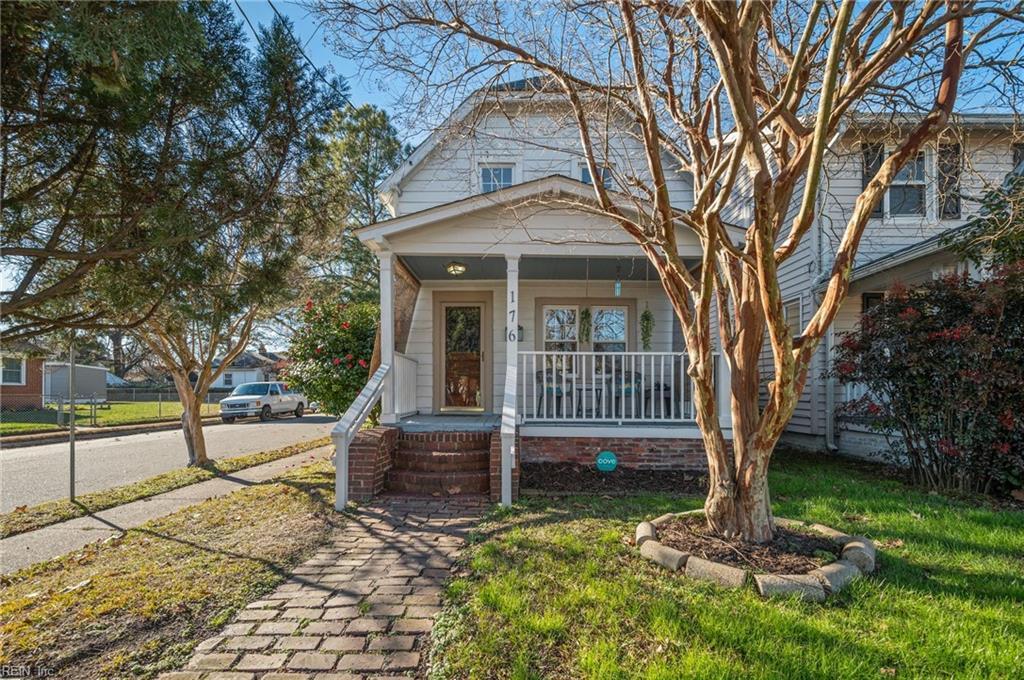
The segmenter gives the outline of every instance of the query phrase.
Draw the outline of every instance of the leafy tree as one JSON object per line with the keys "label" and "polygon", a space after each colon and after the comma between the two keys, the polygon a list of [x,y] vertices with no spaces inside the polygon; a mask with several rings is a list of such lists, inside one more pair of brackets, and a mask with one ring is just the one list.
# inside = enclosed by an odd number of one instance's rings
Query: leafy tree
{"label": "leafy tree", "polygon": [[841,338],[832,371],[844,383],[861,383],[867,388],[867,395],[844,406],[846,414],[862,418],[875,430],[885,435],[898,462],[907,463],[916,482],[937,490],[984,491],[1014,489],[1024,485],[1024,267],[1020,264],[997,270],[990,280],[977,281],[961,276],[948,277],[913,290],[894,288],[882,303],[863,316],[857,330]]}
{"label": "leafy tree", "polygon": [[984,262],[996,266],[1024,261],[1024,164],[1009,175],[1001,187],[987,192],[983,198],[981,215],[968,223],[962,230],[958,230],[950,240],[950,244],[964,256],[978,263]]}
{"label": "leafy tree", "polygon": [[[257,54],[243,53],[238,90],[244,94],[242,116],[231,122],[236,126],[253,125],[259,129],[245,153],[246,164],[230,177],[221,177],[206,196],[198,197],[189,218],[200,225],[204,238],[187,240],[152,250],[132,261],[104,263],[93,278],[92,285],[114,309],[128,300],[144,301],[155,309],[133,332],[170,373],[183,405],[182,423],[191,465],[207,463],[200,408],[213,382],[248,345],[254,325],[293,301],[295,276],[303,255],[324,237],[325,221],[315,217],[318,186],[309,180],[306,165],[321,152],[322,142],[317,133],[341,105],[340,84],[325,84],[323,77],[307,64],[286,20],[278,19],[259,33]],[[218,209],[225,201],[234,206],[227,214]]]}
{"label": "leafy tree", "polygon": [[340,415],[347,409],[367,381],[369,364],[373,351],[375,335],[379,321],[379,307],[372,303],[341,304],[329,299],[315,302],[311,298],[302,310],[302,326],[294,333],[289,351],[289,362],[285,379],[309,399],[318,402],[321,408],[328,413]]}
{"label": "leafy tree", "polygon": [[[204,237],[217,222],[242,219],[265,199],[267,184],[251,180],[258,153],[272,150],[261,142],[280,118],[262,114],[246,84],[252,81],[244,42],[226,3],[91,2],[87,3],[27,2],[6,4],[0,18],[2,34],[0,196],[3,206],[2,244],[11,285],[4,291],[0,316],[4,338],[42,334],[62,327],[97,329],[137,324],[154,311],[150,301],[120,299],[133,311],[129,315],[93,290],[94,278],[105,263],[132,263],[151,251]],[[259,157],[258,162],[283,171],[286,159],[274,154]]]}
{"label": "leafy tree", "polygon": [[[705,508],[709,527],[721,536],[759,542],[771,540],[774,530],[767,476],[773,450],[795,410],[817,352],[848,291],[851,270],[874,207],[901,168],[950,124],[962,78],[975,79],[968,90],[993,100],[1002,92],[1017,92],[1021,11],[997,2],[858,3],[776,2],[455,3],[439,0],[413,2],[320,0],[317,11],[336,33],[335,47],[377,71],[404,78],[418,119],[426,121],[471,90],[482,107],[502,107],[500,84],[513,75],[539,76],[535,95],[551,108],[558,102],[568,134],[559,151],[584,162],[592,178],[610,168],[610,186],[594,181],[591,201],[564,201],[565,206],[607,218],[635,241],[656,271],[677,315],[689,355],[696,415],[708,461],[710,489]],[[825,265],[823,298],[805,326],[794,333],[786,322],[779,273],[798,251],[816,223],[827,149],[856,111],[904,111],[916,114],[894,128],[891,149],[862,189]],[[716,344],[730,372],[731,445],[727,442],[715,389]],[[679,255],[678,229],[691,231],[701,243],[701,267],[695,270]],[[679,174],[693,179],[693,205],[672,205],[669,184]],[[640,162],[621,164],[607,142],[625,135],[636,144]],[[480,115],[445,128],[449,135],[489,134],[474,125]],[[762,352],[769,354],[772,371],[765,401],[760,399]],[[745,204],[739,234],[728,229],[734,206]]]}
{"label": "leafy tree", "polygon": [[316,288],[310,292],[317,297],[324,297],[331,287],[342,301],[373,301],[377,299],[378,275],[377,260],[356,235],[356,230],[387,218],[388,214],[376,187],[396,169],[411,150],[399,141],[397,132],[385,111],[368,104],[338,112],[327,126],[325,132],[329,140],[322,160],[323,191],[330,197],[335,225],[342,225],[315,262],[320,275]]}

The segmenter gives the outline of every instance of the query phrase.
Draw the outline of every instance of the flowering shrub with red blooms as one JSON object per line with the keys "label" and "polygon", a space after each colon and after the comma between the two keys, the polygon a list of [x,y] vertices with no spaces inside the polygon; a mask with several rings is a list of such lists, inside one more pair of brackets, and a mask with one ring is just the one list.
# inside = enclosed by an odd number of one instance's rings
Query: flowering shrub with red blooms
{"label": "flowering shrub with red blooms", "polygon": [[290,362],[286,372],[286,380],[312,401],[318,401],[321,410],[338,416],[345,411],[368,380],[368,366],[373,352],[375,335],[379,320],[379,310],[377,305],[369,303],[340,304],[333,301],[321,301],[307,300],[303,307],[301,327],[293,334],[289,351]]}
{"label": "flowering shrub with red blooms", "polygon": [[840,412],[863,420],[886,437],[897,459],[909,464],[914,480],[933,489],[986,492],[1005,491],[1024,486],[1024,263],[994,271],[991,278],[980,282],[957,276],[931,282],[916,290],[892,289],[884,301],[863,316],[859,328],[840,340],[831,372],[843,383],[860,383],[867,387],[867,396],[843,406]]}

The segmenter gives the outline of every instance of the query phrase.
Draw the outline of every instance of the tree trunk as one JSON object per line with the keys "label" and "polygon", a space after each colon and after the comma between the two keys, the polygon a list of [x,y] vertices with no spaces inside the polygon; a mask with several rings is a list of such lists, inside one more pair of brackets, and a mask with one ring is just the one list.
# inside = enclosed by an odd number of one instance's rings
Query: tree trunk
{"label": "tree trunk", "polygon": [[201,401],[193,395],[190,399],[182,399],[184,409],[182,415],[182,430],[187,449],[189,467],[203,466],[209,463],[206,451],[205,440],[202,425]]}

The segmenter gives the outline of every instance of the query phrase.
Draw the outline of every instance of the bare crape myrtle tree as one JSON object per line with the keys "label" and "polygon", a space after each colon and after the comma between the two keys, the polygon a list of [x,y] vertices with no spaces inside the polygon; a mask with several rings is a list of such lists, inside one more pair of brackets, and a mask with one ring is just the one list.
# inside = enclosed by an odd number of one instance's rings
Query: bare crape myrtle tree
{"label": "bare crape myrtle tree", "polygon": [[[641,1],[487,2],[448,0],[319,0],[315,10],[331,29],[336,50],[360,60],[367,72],[408,86],[403,96],[419,119],[436,121],[469,93],[500,91],[496,84],[523,77],[537,78],[539,97],[560,101],[569,129],[562,152],[576,154],[595,179],[610,171],[611,183],[593,182],[594,201],[573,206],[611,218],[646,254],[672,304],[685,337],[700,427],[710,470],[710,490],[705,506],[709,526],[721,536],[759,542],[771,540],[774,528],[767,479],[770,457],[800,398],[816,352],[846,295],[853,263],[873,210],[896,173],[947,128],[954,113],[1017,102],[1022,44],[1022,6],[1003,2],[707,2]],[[829,149],[855,112],[904,116],[873,177],[867,181],[835,243],[821,303],[797,336],[790,331],[784,315],[778,272],[806,238],[819,214],[817,198]],[[731,373],[731,446],[722,432],[714,389],[714,364],[717,345]],[[677,229],[691,229],[703,247],[700,267],[688,267],[678,254]],[[681,175],[693,177],[694,205],[684,210],[670,204],[668,186]],[[632,163],[612,151],[615,136],[625,136],[642,162]],[[500,106],[501,98],[483,96],[485,105]],[[771,371],[761,367],[762,352],[770,357]],[[453,134],[473,135],[465,126]]]}

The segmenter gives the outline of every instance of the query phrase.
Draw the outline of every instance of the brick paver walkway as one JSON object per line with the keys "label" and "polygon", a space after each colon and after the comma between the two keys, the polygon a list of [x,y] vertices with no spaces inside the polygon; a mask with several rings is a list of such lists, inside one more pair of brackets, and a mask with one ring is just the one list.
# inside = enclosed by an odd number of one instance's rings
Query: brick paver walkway
{"label": "brick paver walkway", "polygon": [[328,680],[415,676],[424,663],[421,653],[439,607],[441,593],[465,537],[487,506],[483,497],[437,498],[383,497],[361,508],[312,559],[295,569],[291,577],[263,599],[252,603],[215,637],[200,643],[184,670],[160,676],[161,680]]}

